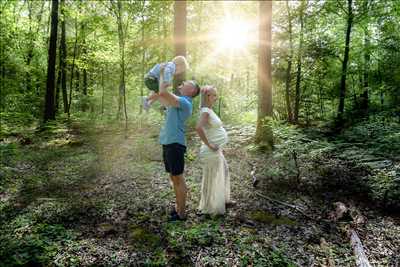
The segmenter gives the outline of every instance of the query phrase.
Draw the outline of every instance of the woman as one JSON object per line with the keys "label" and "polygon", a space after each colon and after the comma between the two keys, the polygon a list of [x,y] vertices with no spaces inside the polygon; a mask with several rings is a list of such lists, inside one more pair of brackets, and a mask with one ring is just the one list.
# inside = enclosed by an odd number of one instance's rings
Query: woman
{"label": "woman", "polygon": [[211,108],[217,99],[217,90],[212,86],[206,86],[201,89],[201,104],[200,117],[196,127],[196,130],[202,142],[200,150],[200,156],[203,165],[203,169],[201,191],[201,198],[199,208],[200,212],[204,214],[216,215],[225,213],[225,205],[230,203],[230,177],[227,163],[221,149],[228,141],[228,137],[220,119]]}

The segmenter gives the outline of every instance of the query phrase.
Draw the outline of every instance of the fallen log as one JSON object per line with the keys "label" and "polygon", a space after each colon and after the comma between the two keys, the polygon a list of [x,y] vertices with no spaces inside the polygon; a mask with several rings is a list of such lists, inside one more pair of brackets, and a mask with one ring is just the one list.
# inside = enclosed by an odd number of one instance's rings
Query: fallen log
{"label": "fallen log", "polygon": [[353,249],[354,254],[356,258],[356,266],[359,267],[371,267],[371,266],[366,255],[361,241],[359,237],[354,229],[350,229],[349,233],[350,235],[350,242]]}
{"label": "fallen log", "polygon": [[291,208],[300,213],[304,216],[308,218],[308,219],[315,220],[315,219],[307,214],[302,210],[296,206],[289,204],[285,202],[268,197],[256,191],[255,190],[255,194],[263,198],[272,202],[274,202],[281,205]]}

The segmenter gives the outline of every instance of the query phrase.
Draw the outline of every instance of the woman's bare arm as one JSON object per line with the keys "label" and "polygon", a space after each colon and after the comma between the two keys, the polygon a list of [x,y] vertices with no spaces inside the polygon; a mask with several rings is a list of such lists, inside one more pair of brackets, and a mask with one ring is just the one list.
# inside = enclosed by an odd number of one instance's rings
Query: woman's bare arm
{"label": "woman's bare arm", "polygon": [[206,146],[208,146],[211,150],[216,151],[219,149],[218,145],[209,143],[209,140],[208,140],[204,131],[204,127],[208,124],[209,116],[210,115],[206,112],[202,112],[204,113],[201,113],[200,118],[196,126],[196,131],[198,134],[200,138]]}

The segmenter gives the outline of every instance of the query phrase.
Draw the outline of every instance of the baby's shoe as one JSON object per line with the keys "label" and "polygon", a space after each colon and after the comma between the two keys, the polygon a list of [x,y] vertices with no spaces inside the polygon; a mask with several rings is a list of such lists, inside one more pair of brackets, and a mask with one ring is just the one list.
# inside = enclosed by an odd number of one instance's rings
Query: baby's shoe
{"label": "baby's shoe", "polygon": [[143,97],[142,102],[143,108],[146,112],[147,111],[150,109],[150,105],[149,101],[147,97]]}

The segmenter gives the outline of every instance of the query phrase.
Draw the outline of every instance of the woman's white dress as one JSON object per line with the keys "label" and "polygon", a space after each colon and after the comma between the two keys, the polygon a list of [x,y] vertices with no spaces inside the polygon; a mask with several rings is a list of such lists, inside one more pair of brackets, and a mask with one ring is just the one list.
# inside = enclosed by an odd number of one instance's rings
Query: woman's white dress
{"label": "woman's white dress", "polygon": [[[200,150],[200,157],[202,162],[203,168],[201,191],[201,198],[199,206],[199,210],[203,213],[208,214],[225,214],[225,203],[230,201],[230,177],[227,163],[221,149],[216,152],[210,149],[203,143],[202,144]],[[214,111],[204,106],[200,111],[200,115],[204,112],[209,113],[209,123],[204,128],[205,134],[209,142],[209,143],[216,144],[220,147],[223,147],[228,141],[228,137],[226,132],[220,119]]]}

